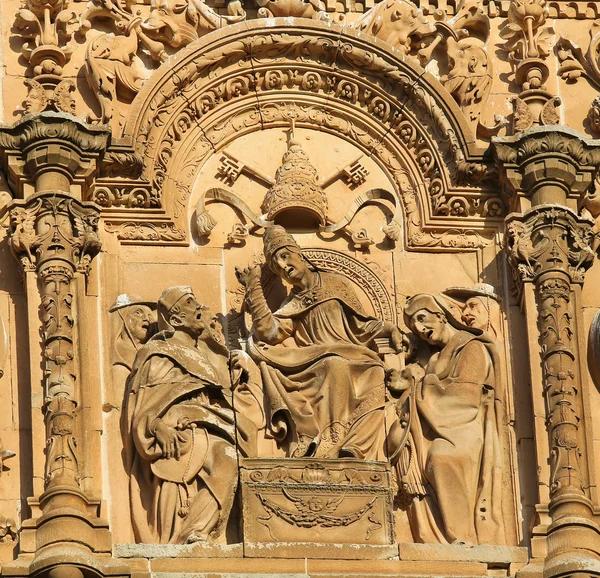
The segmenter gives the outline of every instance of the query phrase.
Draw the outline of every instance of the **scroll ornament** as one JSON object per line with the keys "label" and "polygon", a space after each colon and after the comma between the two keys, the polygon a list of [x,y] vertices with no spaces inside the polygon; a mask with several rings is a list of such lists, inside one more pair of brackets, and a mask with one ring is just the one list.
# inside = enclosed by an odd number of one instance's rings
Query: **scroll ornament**
{"label": "scroll ornament", "polygon": [[230,15],[224,16],[220,15],[201,0],[185,0],[183,5],[175,0],[152,0],[150,16],[145,21],[130,3],[123,0],[90,0],[89,6],[81,17],[81,29],[85,35],[92,29],[94,21],[99,18],[108,18],[113,22],[114,32],[102,33],[89,41],[86,54],[86,76],[100,106],[100,116],[89,120],[102,124],[110,123],[116,114],[117,128],[121,120],[119,115],[122,103],[130,103],[138,92],[144,79],[138,56],[142,48],[148,52],[153,62],[158,65],[168,58],[167,46],[176,51],[211,31],[244,19],[246,15],[238,0],[229,2]]}

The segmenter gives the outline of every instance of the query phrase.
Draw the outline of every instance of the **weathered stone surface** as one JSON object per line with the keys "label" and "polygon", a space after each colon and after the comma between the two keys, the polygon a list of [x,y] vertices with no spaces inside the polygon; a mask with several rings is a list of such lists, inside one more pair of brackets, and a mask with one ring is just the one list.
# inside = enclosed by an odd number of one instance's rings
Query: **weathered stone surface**
{"label": "weathered stone surface", "polygon": [[400,560],[427,560],[436,559],[479,562],[496,565],[501,564],[508,566],[513,563],[526,563],[529,558],[527,548],[522,548],[506,546],[481,545],[475,546],[437,544],[422,544],[400,543],[399,548]]}
{"label": "weathered stone surface", "polygon": [[[342,544],[350,544],[341,551],[352,551],[356,544],[391,545],[395,536],[390,515],[392,498],[390,469],[385,464],[355,460],[331,460],[303,458],[289,459],[247,459],[242,462],[241,475],[245,544],[252,544],[253,555],[265,557],[268,549],[276,549],[278,543],[318,542],[329,545],[333,553]],[[306,547],[297,552],[300,557],[306,557],[310,548]],[[355,546],[356,557],[362,557],[359,553],[368,551]],[[390,552],[383,549],[384,557]],[[295,549],[290,545],[290,555]]]}
{"label": "weathered stone surface", "polygon": [[600,432],[599,348],[600,140],[600,57],[600,1],[548,2],[537,0],[435,2],[424,0],[2,0],[0,18],[0,157],[0,430],[0,574],[17,578],[105,578],[288,576],[318,577],[457,576],[572,578],[600,576]]}

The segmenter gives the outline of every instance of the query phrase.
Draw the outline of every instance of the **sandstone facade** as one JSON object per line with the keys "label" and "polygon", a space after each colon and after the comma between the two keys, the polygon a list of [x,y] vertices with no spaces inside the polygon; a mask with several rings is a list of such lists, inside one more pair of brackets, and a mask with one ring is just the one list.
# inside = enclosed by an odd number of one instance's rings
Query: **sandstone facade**
{"label": "sandstone facade", "polygon": [[334,2],[322,0],[3,0],[0,11],[0,399],[0,563],[2,576],[53,578],[129,577],[468,576],[571,577],[600,576],[600,263],[600,96],[600,3],[528,0]]}

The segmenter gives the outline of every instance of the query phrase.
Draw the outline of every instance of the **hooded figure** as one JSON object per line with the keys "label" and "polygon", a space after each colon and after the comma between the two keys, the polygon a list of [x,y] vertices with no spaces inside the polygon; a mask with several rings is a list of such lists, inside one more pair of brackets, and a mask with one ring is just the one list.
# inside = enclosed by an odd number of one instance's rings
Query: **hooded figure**
{"label": "hooded figure", "polygon": [[405,322],[418,337],[437,350],[431,357],[425,369],[425,374],[413,395],[413,417],[410,428],[413,457],[409,471],[400,473],[411,482],[413,499],[408,509],[415,541],[422,542],[481,544],[505,544],[502,504],[502,480],[503,452],[501,432],[504,412],[499,389],[499,359],[491,337],[480,330],[464,325],[452,304],[444,298],[427,294],[418,294],[407,301],[404,312]]}
{"label": "hooded figure", "polygon": [[227,350],[209,339],[212,314],[198,302],[190,287],[172,287],[164,291],[158,302],[158,332],[138,351],[128,384],[127,405],[128,434],[126,441],[130,463],[130,495],[132,519],[136,541],[146,543],[188,543],[216,538],[222,531],[228,519],[237,486],[237,458],[235,448],[236,440]]}

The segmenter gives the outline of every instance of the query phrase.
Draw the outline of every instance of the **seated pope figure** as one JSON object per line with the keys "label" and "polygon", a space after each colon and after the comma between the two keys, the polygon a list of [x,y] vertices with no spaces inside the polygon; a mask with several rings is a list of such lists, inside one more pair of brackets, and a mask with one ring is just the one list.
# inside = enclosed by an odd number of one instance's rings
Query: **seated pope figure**
{"label": "seated pope figure", "polygon": [[499,367],[496,349],[490,336],[478,329],[466,326],[452,310],[452,304],[440,296],[420,294],[408,299],[404,312],[406,325],[434,351],[425,368],[425,375],[412,395],[416,414],[411,421],[411,432],[415,455],[409,472],[402,472],[412,489],[413,499],[408,510],[415,541],[422,542],[481,544],[504,544],[501,497],[503,452],[501,435],[503,409],[497,385]]}
{"label": "seated pope figure", "polygon": [[254,322],[248,351],[260,368],[269,413],[268,422],[271,432],[283,445],[290,457],[312,456],[325,458],[348,457],[363,459],[384,459],[384,437],[385,373],[383,364],[373,348],[375,338],[388,336],[398,351],[402,346],[402,335],[398,328],[365,314],[349,281],[341,275],[320,270],[308,260],[292,236],[279,226],[270,226],[264,234],[264,253],[268,266],[292,288],[289,296],[274,314],[268,307],[260,282],[260,268],[254,267],[238,271],[238,277],[246,288],[246,303]]}
{"label": "seated pope figure", "polygon": [[[222,532],[228,519],[235,493],[238,473],[228,351],[212,337],[211,326],[214,317],[207,308],[200,304],[189,287],[172,287],[164,291],[158,303],[159,332],[141,347],[136,357],[128,384],[127,404],[128,438],[130,462],[130,495],[132,518],[136,541],[146,543],[185,543],[214,539]],[[240,361],[232,358],[232,368]]]}

